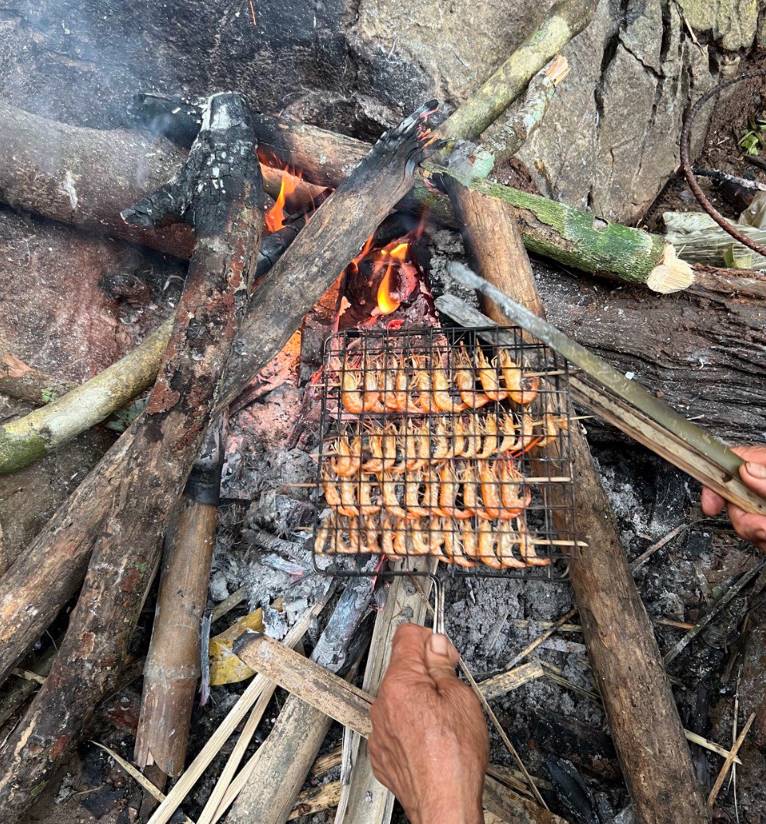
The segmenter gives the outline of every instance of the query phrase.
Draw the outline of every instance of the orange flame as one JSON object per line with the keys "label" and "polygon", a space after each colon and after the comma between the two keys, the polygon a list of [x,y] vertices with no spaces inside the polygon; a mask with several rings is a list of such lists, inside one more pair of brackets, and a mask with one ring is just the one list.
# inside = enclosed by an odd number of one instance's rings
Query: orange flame
{"label": "orange flame", "polygon": [[288,197],[296,191],[300,178],[285,171],[282,176],[279,194],[275,202],[266,212],[264,217],[265,227],[268,232],[272,233],[282,228],[285,224],[285,205]]}
{"label": "orange flame", "polygon": [[377,290],[377,305],[381,314],[386,315],[393,313],[401,304],[401,299],[394,292],[392,286],[393,275],[398,266],[406,260],[409,250],[409,242],[405,241],[395,240],[379,251],[377,260],[373,271],[377,273],[384,264],[386,268]]}

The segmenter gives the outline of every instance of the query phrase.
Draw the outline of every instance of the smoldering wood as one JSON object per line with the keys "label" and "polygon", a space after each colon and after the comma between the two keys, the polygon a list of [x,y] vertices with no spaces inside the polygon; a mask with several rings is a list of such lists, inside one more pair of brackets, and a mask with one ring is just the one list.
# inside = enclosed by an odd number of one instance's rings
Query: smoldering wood
{"label": "smoldering wood", "polygon": [[[284,824],[290,813],[327,733],[331,720],[328,715],[291,694],[285,703],[273,728],[257,753],[257,758],[247,782],[234,802],[226,820],[231,824],[249,824],[254,821],[264,824]],[[372,578],[365,577],[350,580],[311,655],[311,665],[315,670],[334,673],[343,671],[349,664],[347,657],[351,641],[367,611],[372,593]],[[355,689],[340,677],[331,675],[350,689]],[[287,649],[282,645],[278,645],[281,650]],[[309,661],[298,655],[304,661]]]}
{"label": "smoldering wood", "polygon": [[[308,660],[284,648],[276,642],[248,631],[235,645],[237,655],[256,671],[260,669],[292,693],[289,700],[303,700],[312,706],[314,714],[330,713],[336,721],[365,737],[369,736],[371,729],[369,710],[374,699],[372,695],[350,685],[313,660]],[[518,796],[498,781],[487,781],[484,792],[484,806],[511,821],[523,821],[532,824],[563,824],[563,820],[541,807]],[[261,818],[251,818],[247,821],[257,820],[261,823]],[[267,817],[264,822],[273,820]],[[277,818],[273,821],[285,821]]]}
{"label": "smoldering wood", "polygon": [[382,136],[367,156],[314,213],[304,229],[268,274],[259,282],[242,326],[224,379],[219,408],[234,400],[263,366],[284,346],[301,321],[358,253],[367,239],[413,185],[416,168],[422,156],[423,141],[420,130],[426,116],[436,104],[434,100],[416,111],[399,125]]}
{"label": "smoldering wood", "polygon": [[[5,821],[17,820],[50,778],[113,682],[120,668],[159,555],[159,539],[170,510],[177,499],[200,444],[224,362],[236,332],[239,299],[247,290],[255,264],[262,223],[262,187],[246,105],[240,96],[226,93],[212,96],[200,134],[190,155],[190,167],[204,173],[187,182],[195,194],[184,202],[187,215],[193,220],[197,241],[166,353],[146,410],[50,522],[22,560],[80,557],[80,562],[93,549],[88,573],[52,670],[27,713],[0,751],[0,803]],[[3,580],[2,606],[3,624],[3,666],[17,655],[5,648],[8,630],[23,624],[28,637],[30,612],[45,626],[63,604],[51,602],[48,592],[59,584],[58,575],[42,580],[47,589],[22,602],[24,581],[15,565]],[[221,168],[222,156],[227,158],[229,173],[204,172]]]}
{"label": "smoldering wood", "polygon": [[[576,426],[570,431],[574,477],[579,478],[575,511],[579,531],[591,547],[570,560],[569,574],[595,679],[601,693],[621,766],[639,820],[653,824],[708,820],[708,814],[698,788],[682,726],[651,625],[625,559],[613,513],[581,429]],[[465,225],[464,235],[473,265],[484,278],[535,313],[545,315],[545,308],[536,289],[533,273],[516,224],[516,211],[508,204],[455,182],[450,184],[452,200]],[[494,322],[508,323],[498,307],[488,302],[487,311]]]}
{"label": "smoldering wood", "polygon": [[[123,129],[104,130],[76,127],[32,114],[0,102],[0,189],[3,201],[15,207],[101,234],[107,234],[188,260],[194,247],[194,236],[188,224],[176,223],[159,228],[128,225],[120,217],[120,212],[163,184],[182,169],[187,155],[186,151],[163,138]],[[264,165],[262,169],[264,190],[273,197],[278,196],[283,172]],[[321,194],[323,188],[299,181],[295,197],[307,203]]]}
{"label": "smoldering wood", "polygon": [[166,542],[151,638],[143,675],[143,695],[134,751],[134,760],[141,770],[154,763],[166,776],[178,777],[185,765],[191,714],[200,671],[200,625],[207,601],[207,593],[217,520],[221,470],[223,455],[221,421],[213,421],[208,428],[201,450],[193,466],[182,497],[176,524]]}

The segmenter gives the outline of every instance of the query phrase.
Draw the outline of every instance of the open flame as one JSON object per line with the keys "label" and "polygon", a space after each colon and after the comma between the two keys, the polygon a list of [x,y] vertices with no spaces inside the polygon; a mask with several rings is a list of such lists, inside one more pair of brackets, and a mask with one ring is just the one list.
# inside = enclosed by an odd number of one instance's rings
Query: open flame
{"label": "open flame", "polygon": [[285,208],[287,200],[297,189],[300,178],[286,171],[282,176],[279,194],[275,202],[266,212],[264,218],[265,227],[268,232],[272,233],[282,228],[285,224],[286,209]]}
{"label": "open flame", "polygon": [[411,289],[405,294],[394,285],[394,274],[402,272],[404,264],[408,262],[408,257],[410,245],[409,241],[400,239],[391,242],[377,252],[373,271],[376,275],[385,267],[384,273],[377,290],[377,306],[380,313],[386,315],[393,313],[401,304],[402,300],[413,290]]}

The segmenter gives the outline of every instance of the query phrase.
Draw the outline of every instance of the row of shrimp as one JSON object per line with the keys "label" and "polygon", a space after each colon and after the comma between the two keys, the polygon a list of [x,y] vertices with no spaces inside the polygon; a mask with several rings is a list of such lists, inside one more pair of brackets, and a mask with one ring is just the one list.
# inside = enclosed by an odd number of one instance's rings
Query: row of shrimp
{"label": "row of shrimp", "polygon": [[495,457],[520,455],[535,447],[543,448],[557,439],[560,431],[566,429],[567,421],[565,417],[546,414],[541,421],[535,421],[530,414],[523,414],[518,424],[511,413],[504,411],[499,415],[472,415],[426,420],[408,419],[379,426],[370,422],[360,434],[342,434],[330,445],[328,462],[335,475],[341,478],[356,478],[360,473],[396,475],[421,470],[432,464],[455,459],[489,459]]}
{"label": "row of shrimp", "polygon": [[508,521],[517,518],[531,503],[531,491],[523,484],[523,477],[510,458],[491,461],[453,463],[448,461],[415,469],[401,476],[385,471],[378,474],[362,473],[356,477],[337,477],[326,467],[323,472],[322,482],[325,499],[330,508],[347,517],[371,516],[383,512],[395,517],[408,520],[441,516],[463,521],[471,519]]}
{"label": "row of shrimp", "polygon": [[423,354],[402,355],[390,352],[360,355],[356,358],[348,358],[343,365],[338,357],[330,358],[329,371],[337,376],[341,391],[341,400],[344,410],[352,415],[391,413],[424,414],[445,413],[454,414],[508,399],[518,406],[529,406],[538,396],[541,384],[539,375],[526,372],[523,366],[515,362],[507,349],[500,348],[490,360],[478,346],[472,356],[462,344],[454,350],[453,362],[448,369],[444,357],[433,359]]}
{"label": "row of shrimp", "polygon": [[523,517],[494,523],[482,519],[459,521],[448,518],[434,518],[427,523],[420,520],[406,520],[384,516],[382,520],[368,516],[343,519],[332,511],[316,531],[315,550],[318,554],[383,554],[392,559],[413,556],[433,556],[445,563],[469,569],[481,564],[497,570],[549,565],[552,559],[538,554],[535,548],[536,540],[529,534]]}

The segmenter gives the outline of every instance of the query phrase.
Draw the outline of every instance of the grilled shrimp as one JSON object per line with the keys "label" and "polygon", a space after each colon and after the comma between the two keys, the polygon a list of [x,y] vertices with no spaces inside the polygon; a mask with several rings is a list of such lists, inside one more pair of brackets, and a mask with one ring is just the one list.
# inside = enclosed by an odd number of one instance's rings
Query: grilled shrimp
{"label": "grilled shrimp", "polygon": [[458,566],[465,568],[472,568],[476,565],[464,556],[462,541],[460,535],[456,530],[456,524],[449,520],[444,520],[441,527],[444,540],[443,545],[443,551],[448,563],[453,563]]}
{"label": "grilled shrimp", "polygon": [[522,518],[517,519],[517,526],[519,545],[519,553],[527,565],[534,566],[547,566],[551,564],[551,559],[539,556],[535,550],[534,543],[527,530],[526,523]]}
{"label": "grilled shrimp", "polygon": [[484,520],[480,520],[478,526],[479,533],[478,538],[478,558],[486,565],[495,569],[502,569],[502,564],[498,559],[495,552],[496,538],[492,526],[489,521]]}
{"label": "grilled shrimp", "polygon": [[355,475],[359,471],[362,445],[361,438],[357,436],[351,442],[346,435],[339,437],[335,445],[335,457],[331,460],[331,464],[336,474],[341,477],[347,477]]}
{"label": "grilled shrimp", "polygon": [[463,523],[461,536],[462,542],[462,548],[464,555],[470,558],[478,558],[478,537],[472,520],[468,520]]}
{"label": "grilled shrimp", "polygon": [[432,517],[439,513],[439,495],[440,491],[438,474],[435,468],[429,467],[423,475],[424,488],[423,505],[428,511],[428,515]]}
{"label": "grilled shrimp", "polygon": [[499,491],[497,478],[495,474],[494,467],[490,462],[486,461],[481,464],[479,471],[479,479],[481,488],[482,508],[476,513],[480,516],[492,520],[499,518],[502,505]]}
{"label": "grilled shrimp", "polygon": [[466,405],[460,400],[454,399],[451,394],[451,388],[446,373],[442,367],[434,367],[433,372],[432,388],[434,404],[437,409],[444,412],[453,413],[457,413],[466,409]]}
{"label": "grilled shrimp", "polygon": [[384,412],[386,408],[380,400],[381,392],[378,382],[378,377],[375,371],[371,369],[364,372],[364,380],[363,411],[370,413],[377,413]]}
{"label": "grilled shrimp", "polygon": [[516,533],[513,529],[510,521],[502,521],[497,525],[496,534],[496,555],[500,562],[503,568],[523,568],[527,566],[513,555],[513,546],[520,543],[519,539]]}
{"label": "grilled shrimp", "polygon": [[364,522],[365,536],[364,551],[373,554],[381,554],[381,547],[378,538],[379,532],[377,522],[369,517],[365,517]]}
{"label": "grilled shrimp", "polygon": [[[497,422],[495,417],[490,414],[481,424],[481,432],[485,438],[479,450],[476,454],[476,458],[485,459],[493,455],[498,448],[498,437]],[[515,440],[515,430],[513,436]]]}
{"label": "grilled shrimp", "polygon": [[347,412],[356,415],[360,415],[365,411],[365,407],[363,394],[360,388],[360,383],[357,374],[350,370],[344,370],[342,373],[341,396],[342,403]]}
{"label": "grilled shrimp", "polygon": [[480,381],[485,393],[491,400],[500,401],[506,397],[506,391],[501,387],[498,375],[494,363],[489,362],[481,349],[477,348],[476,353],[477,369]]}
{"label": "grilled shrimp", "polygon": [[439,471],[439,511],[447,517],[453,517],[459,520],[464,520],[472,517],[472,513],[455,507],[455,500],[457,493],[457,479],[449,463],[445,463]]}
{"label": "grilled shrimp", "polygon": [[531,501],[531,493],[529,489],[522,490],[523,477],[510,459],[498,460],[498,476],[500,483],[500,492],[503,509],[500,515],[500,519],[509,520],[518,517],[529,505]]}
{"label": "grilled shrimp", "polygon": [[518,454],[523,454],[533,448],[542,439],[534,435],[534,421],[531,415],[526,413],[522,415],[519,439],[514,451]]}
{"label": "grilled shrimp", "polygon": [[480,508],[477,491],[477,482],[475,470],[471,463],[467,463],[463,468],[460,476],[463,490],[463,503],[465,510],[476,514]]}
{"label": "grilled shrimp", "polygon": [[343,504],[341,498],[336,479],[332,476],[330,472],[325,468],[322,475],[322,481],[324,496],[328,506],[335,510],[339,510]]}
{"label": "grilled shrimp", "polygon": [[386,556],[393,557],[397,554],[393,545],[393,523],[386,513],[384,512],[381,518],[382,548],[383,552]]}
{"label": "grilled shrimp", "polygon": [[336,529],[334,535],[334,552],[340,554],[357,554],[360,552],[361,538],[358,522],[356,518],[352,518],[349,522],[348,527],[349,540],[347,544],[344,540],[342,529]]}
{"label": "grilled shrimp", "polygon": [[315,554],[324,554],[330,535],[330,523],[335,519],[329,518],[325,518],[317,530],[314,543],[314,550]]}
{"label": "grilled shrimp", "polygon": [[[504,411],[500,429],[502,437],[499,444],[496,443],[496,447],[495,454],[501,455],[516,450],[520,445],[518,428],[511,414]],[[485,441],[485,451],[487,446]]]}
{"label": "grilled shrimp", "polygon": [[[435,447],[432,460],[437,461],[444,460],[451,457],[451,443],[446,421],[440,418],[436,423],[434,441]],[[425,427],[429,426],[426,422]]]}
{"label": "grilled shrimp", "polygon": [[427,555],[431,553],[430,538],[428,528],[420,522],[415,522],[410,525],[409,535],[410,543],[413,554],[420,555]]}
{"label": "grilled shrimp", "polygon": [[462,457],[471,458],[477,455],[481,448],[481,423],[478,416],[474,415],[470,415],[465,428],[465,446],[462,453]]}
{"label": "grilled shrimp", "polygon": [[408,513],[400,506],[396,488],[396,482],[392,474],[384,473],[382,477],[381,488],[382,486],[382,500],[384,508],[391,514],[405,519]]}
{"label": "grilled shrimp", "polygon": [[417,518],[428,517],[433,513],[420,504],[420,489],[422,478],[421,473],[418,471],[408,474],[404,481],[405,495],[405,506],[409,515]]}
{"label": "grilled shrimp", "polygon": [[434,410],[434,405],[432,395],[431,379],[429,374],[423,366],[419,366],[414,370],[413,386],[417,391],[417,397],[414,402],[414,404],[420,412],[430,413]]}
{"label": "grilled shrimp", "polygon": [[364,462],[361,466],[363,472],[378,474],[382,472],[384,468],[383,459],[383,436],[382,431],[371,431],[368,437],[370,453],[372,457]]}
{"label": "grilled shrimp", "polygon": [[392,529],[393,533],[393,545],[395,554],[399,556],[404,556],[408,555],[407,542],[407,537],[405,529],[405,522],[402,520],[398,520],[394,522]]}
{"label": "grilled shrimp", "polygon": [[419,425],[409,420],[406,425],[409,431],[405,437],[405,456],[407,459],[406,468],[411,471],[416,471],[426,466],[430,463],[430,440],[428,426],[425,422]]}
{"label": "grilled shrimp", "polygon": [[506,349],[501,349],[499,353],[499,361],[508,395],[514,403],[525,406],[533,402],[539,393],[540,383],[540,377],[536,375],[523,375],[521,366],[515,363]]}
{"label": "grilled shrimp", "polygon": [[462,345],[455,354],[455,383],[462,401],[467,408],[479,408],[491,402],[490,398],[483,392],[476,388],[475,377],[470,357]]}
{"label": "grilled shrimp", "polygon": [[381,505],[372,502],[372,488],[374,481],[372,476],[362,475],[359,481],[359,509],[361,514],[367,516],[376,514],[381,510]]}
{"label": "grilled shrimp", "polygon": [[347,478],[343,478],[339,481],[341,506],[337,509],[340,514],[353,518],[359,515],[359,511],[357,507],[356,484],[354,480]]}
{"label": "grilled shrimp", "polygon": [[462,456],[466,446],[466,442],[463,418],[459,417],[452,420],[452,433],[451,448],[449,457],[453,458]]}
{"label": "grilled shrimp", "polygon": [[398,434],[395,424],[388,424],[384,430],[383,441],[383,458],[384,470],[398,475],[406,470],[406,456],[403,456],[401,461],[397,464]]}

